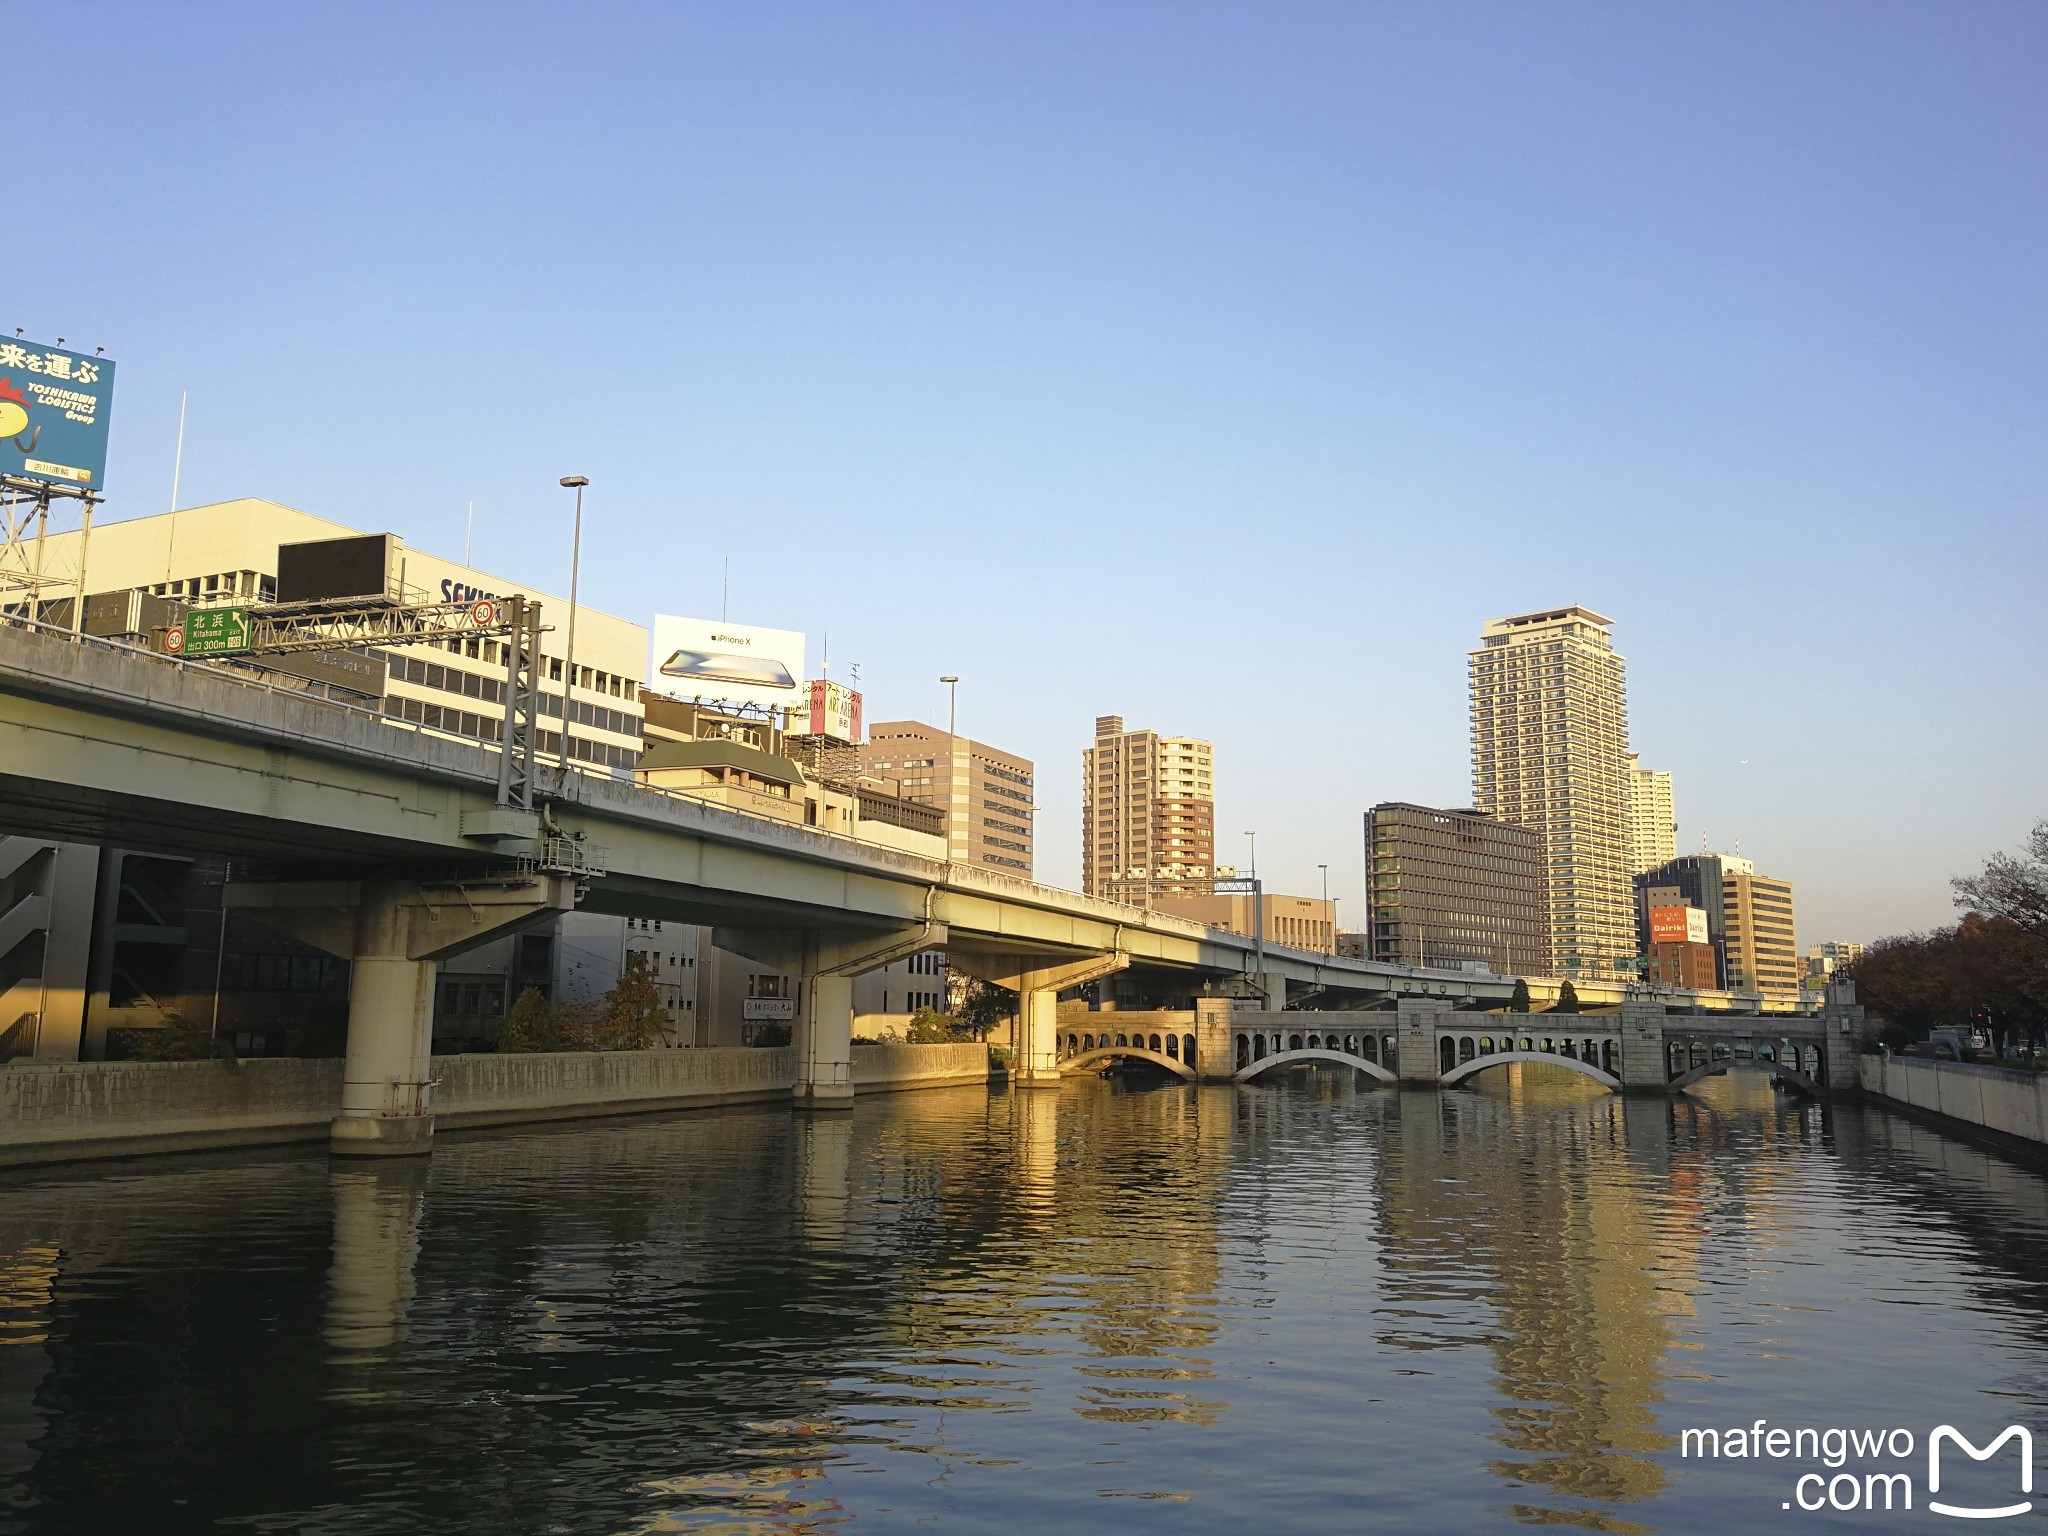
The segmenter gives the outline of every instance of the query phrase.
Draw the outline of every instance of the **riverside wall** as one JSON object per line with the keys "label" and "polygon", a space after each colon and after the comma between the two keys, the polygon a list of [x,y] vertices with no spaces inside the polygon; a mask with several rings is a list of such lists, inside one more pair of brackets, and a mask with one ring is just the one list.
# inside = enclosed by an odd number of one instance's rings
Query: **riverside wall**
{"label": "riverside wall", "polygon": [[1859,1085],[1864,1094],[1941,1127],[1981,1139],[2033,1158],[2048,1158],[2048,1074],[1991,1066],[1906,1057],[1865,1055],[1857,1058]]}
{"label": "riverside wall", "polygon": [[[343,1064],[339,1059],[253,1059],[239,1062],[14,1064],[0,1067],[0,1167],[221,1148],[324,1140],[340,1100]],[[436,1131],[476,1127],[785,1100],[796,1081],[794,1049],[733,1047],[632,1052],[465,1055],[433,1058]],[[861,1045],[852,1054],[857,1094],[987,1082],[988,1050],[978,1043]]]}

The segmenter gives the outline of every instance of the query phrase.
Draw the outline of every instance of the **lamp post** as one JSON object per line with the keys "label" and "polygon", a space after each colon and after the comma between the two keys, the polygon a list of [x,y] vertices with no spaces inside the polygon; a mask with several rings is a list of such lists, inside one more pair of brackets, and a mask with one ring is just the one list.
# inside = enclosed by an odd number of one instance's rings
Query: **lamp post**
{"label": "lamp post", "polygon": [[1318,865],[1322,879],[1322,896],[1326,917],[1329,921],[1331,934],[1325,953],[1334,953],[1334,918],[1329,906],[1328,881],[1328,865],[1326,863]]}
{"label": "lamp post", "polygon": [[565,647],[564,680],[559,763],[561,783],[566,786],[570,759],[570,729],[573,713],[572,695],[575,679],[575,644],[580,566],[580,536],[582,492],[589,482],[586,476],[572,475],[561,479],[559,484],[575,491],[575,507],[569,616]]}
{"label": "lamp post", "polygon": [[955,675],[945,675],[938,680],[949,687],[949,736],[957,735],[957,685],[960,679]]}

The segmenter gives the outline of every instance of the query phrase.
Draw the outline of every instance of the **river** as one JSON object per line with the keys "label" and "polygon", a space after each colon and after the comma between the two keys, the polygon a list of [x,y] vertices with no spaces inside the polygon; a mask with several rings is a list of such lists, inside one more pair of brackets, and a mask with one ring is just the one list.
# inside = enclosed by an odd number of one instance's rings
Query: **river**
{"label": "river", "polygon": [[[2048,1183],[2034,1173],[1870,1106],[1816,1106],[1741,1074],[1676,1099],[1620,1098],[1527,1071],[1476,1091],[1392,1093],[1320,1071],[1253,1088],[1087,1080],[1047,1094],[946,1090],[862,1099],[854,1113],[803,1118],[770,1107],[445,1135],[430,1160],[348,1165],[296,1148],[83,1166],[12,1178],[0,1210],[0,1532],[1225,1532],[1468,1531],[1550,1525],[1614,1532],[1953,1527],[1924,1513],[1927,1433],[1947,1422],[1982,1440],[2009,1421],[2048,1429]],[[1801,1510],[1837,1468],[1795,1457],[1704,1458],[1686,1428],[1768,1425],[1909,1431],[1914,1512]],[[2012,1485],[1997,1461],[1950,1468],[1951,1490]]]}

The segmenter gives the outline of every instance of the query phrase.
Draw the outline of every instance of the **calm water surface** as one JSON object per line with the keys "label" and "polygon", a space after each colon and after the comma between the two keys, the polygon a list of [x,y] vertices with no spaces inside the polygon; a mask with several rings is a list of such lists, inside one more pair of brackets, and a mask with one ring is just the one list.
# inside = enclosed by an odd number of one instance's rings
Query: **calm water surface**
{"label": "calm water surface", "polygon": [[[1957,1528],[1925,1513],[1783,1511],[1808,1463],[1688,1460],[1676,1437],[1690,1426],[1893,1427],[2048,1425],[2048,1187],[2037,1175],[1870,1108],[1804,1106],[1745,1076],[1668,1104],[1527,1079],[1481,1092],[1389,1094],[1320,1073],[1250,1089],[1087,1083],[1029,1096],[953,1090],[863,1100],[854,1114],[803,1119],[767,1108],[446,1137],[428,1163],[343,1166],[312,1152],[241,1153],[16,1177],[0,1200],[0,1531],[489,1532],[1198,1532],[1475,1530],[1558,1524],[1607,1532]],[[1992,1462],[1983,1503],[2014,1480]]]}

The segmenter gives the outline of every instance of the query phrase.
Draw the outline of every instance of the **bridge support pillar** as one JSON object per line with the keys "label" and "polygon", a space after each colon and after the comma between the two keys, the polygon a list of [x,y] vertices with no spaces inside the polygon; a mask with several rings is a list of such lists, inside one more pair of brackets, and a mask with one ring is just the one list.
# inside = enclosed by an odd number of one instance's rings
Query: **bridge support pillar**
{"label": "bridge support pillar", "polygon": [[1624,1091],[1631,1093],[1668,1093],[1669,1073],[1664,1032],[1668,1016],[1662,1003],[1632,1002],[1623,1003],[1620,1015],[1621,1040],[1618,1067]]}
{"label": "bridge support pillar", "polygon": [[947,943],[945,924],[930,922],[884,934],[801,930],[715,929],[714,945],[800,977],[799,1006],[792,1033],[797,1059],[792,1105],[803,1110],[851,1109],[854,1097],[851,1051],[854,978],[894,961]]}
{"label": "bridge support pillar", "polygon": [[952,963],[980,979],[1018,992],[1017,1048],[1010,1079],[1012,1087],[1057,1087],[1061,1079],[1059,1064],[1058,996],[1061,991],[1080,986],[1128,967],[1129,955],[1119,952],[1060,962],[1041,955],[954,955]]}
{"label": "bridge support pillar", "polygon": [[1857,1004],[1854,980],[1830,980],[1826,989],[1824,1006],[1819,1018],[1825,1032],[1822,1048],[1825,1065],[1825,1085],[1830,1092],[1860,1092],[1860,1077],[1857,1059],[1867,1027],[1865,1009]]}
{"label": "bridge support pillar", "polygon": [[1440,998],[1404,998],[1398,1001],[1396,1016],[1397,1050],[1397,1072],[1402,1086],[1435,1086],[1439,1077],[1437,1033],[1443,1020],[1452,1010],[1451,1002]]}
{"label": "bridge support pillar", "polygon": [[430,1151],[433,1131],[430,1060],[436,962],[552,919],[575,906],[575,883],[568,877],[542,875],[435,886],[390,882],[249,883],[229,886],[224,893],[228,906],[351,963],[349,1017],[341,1105],[330,1127],[330,1151],[337,1156],[413,1156]]}
{"label": "bridge support pillar", "polygon": [[1233,1033],[1231,1026],[1232,1000],[1228,998],[1198,997],[1195,1001],[1195,1033],[1197,1044],[1196,1066],[1198,1080],[1204,1082],[1226,1082],[1233,1081],[1236,1063]]}

